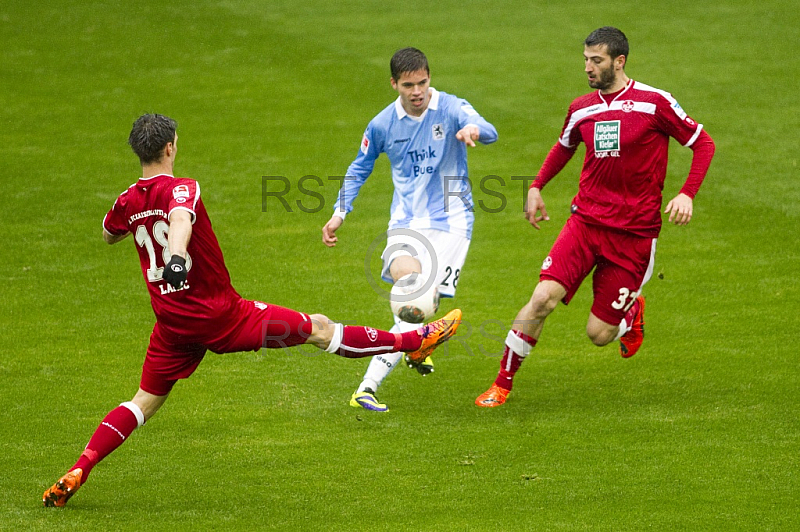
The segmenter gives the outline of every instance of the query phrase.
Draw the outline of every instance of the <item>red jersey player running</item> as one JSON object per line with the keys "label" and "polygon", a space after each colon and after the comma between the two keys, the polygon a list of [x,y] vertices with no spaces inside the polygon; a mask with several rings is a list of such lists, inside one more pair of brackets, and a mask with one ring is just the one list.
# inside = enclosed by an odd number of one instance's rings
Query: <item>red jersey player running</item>
{"label": "red jersey player running", "polygon": [[667,164],[669,136],[693,150],[693,157],[688,177],[680,192],[666,207],[670,222],[685,226],[692,217],[693,200],[705,176],[714,152],[714,142],[701,126],[688,116],[670,94],[627,78],[624,70],[629,50],[626,36],[614,27],[603,27],[592,32],[585,41],[584,58],[589,85],[597,91],[578,98],[570,105],[561,136],[546,158],[528,193],[525,218],[538,230],[539,222],[550,220],[540,191],[569,161],[581,141],[586,145],[586,152],[577,195],[573,200],[570,216],[543,264],[538,283],[529,302],[520,310],[507,336],[499,373],[493,385],[475,400],[479,407],[495,407],[504,403],[512,387],[514,375],[539,338],[546,318],[555,308],[559,300],[567,304],[593,268],[593,302],[587,325],[587,336],[599,347],[619,339],[622,357],[632,357],[642,345],[645,301],[640,292],[652,273],[657,239],[661,226],[660,211]]}
{"label": "red jersey player running", "polygon": [[44,506],[63,506],[86,481],[93,467],[125,441],[136,428],[141,426],[157,412],[178,380],[188,378],[201,362],[207,350],[223,353],[285,347],[308,343],[340,356],[355,358],[404,351],[420,363],[439,345],[455,333],[460,319],[460,311],[456,310],[419,331],[397,334],[365,327],[343,326],[320,314],[306,314],[274,305],[244,299],[234,290],[196,181],[172,176],[177,147],[176,123],[169,117],[148,113],[135,121],[128,141],[141,162],[143,177],[119,196],[103,223],[103,238],[111,245],[133,234],[156,319],[143,367],[139,390],[132,399],[108,413],[96,430],[75,465],[42,495]]}

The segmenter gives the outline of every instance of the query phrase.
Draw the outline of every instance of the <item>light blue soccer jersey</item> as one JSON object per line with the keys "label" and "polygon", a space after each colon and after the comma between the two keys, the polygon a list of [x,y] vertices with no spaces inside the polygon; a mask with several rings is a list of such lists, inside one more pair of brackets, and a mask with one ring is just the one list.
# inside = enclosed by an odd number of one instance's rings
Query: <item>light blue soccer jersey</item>
{"label": "light blue soccer jersey", "polygon": [[472,195],[468,180],[467,146],[456,138],[456,133],[468,124],[476,125],[480,130],[480,143],[488,144],[497,140],[497,130],[478,114],[466,100],[432,89],[428,107],[420,118],[412,117],[405,112],[399,98],[376,116],[367,126],[358,155],[348,169],[345,180],[339,194],[334,214],[343,217],[352,210],[354,201],[362,186],[373,170],[375,162],[381,153],[386,153],[391,163],[394,191],[388,228],[435,229],[471,238],[474,219]]}

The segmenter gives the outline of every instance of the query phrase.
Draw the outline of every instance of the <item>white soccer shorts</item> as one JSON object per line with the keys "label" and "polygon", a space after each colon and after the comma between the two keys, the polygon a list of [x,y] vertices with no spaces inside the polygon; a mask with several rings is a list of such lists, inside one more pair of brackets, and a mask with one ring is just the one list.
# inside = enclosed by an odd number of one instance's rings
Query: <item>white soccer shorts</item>
{"label": "white soccer shorts", "polygon": [[382,254],[383,266],[381,274],[382,279],[389,283],[393,282],[390,272],[390,265],[396,257],[404,255],[411,256],[419,260],[422,267],[422,275],[427,279],[435,267],[436,273],[436,280],[440,297],[454,297],[459,278],[471,241],[465,237],[433,229],[416,230],[401,228],[389,230],[386,246]]}

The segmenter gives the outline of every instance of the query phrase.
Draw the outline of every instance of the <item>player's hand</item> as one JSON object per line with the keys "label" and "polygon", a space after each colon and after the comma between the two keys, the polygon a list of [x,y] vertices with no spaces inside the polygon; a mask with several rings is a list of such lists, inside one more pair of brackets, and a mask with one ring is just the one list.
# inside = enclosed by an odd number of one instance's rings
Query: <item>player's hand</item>
{"label": "player's hand", "polygon": [[329,247],[335,246],[338,239],[335,234],[335,233],[342,224],[343,220],[341,217],[334,215],[325,225],[322,229],[322,240],[325,245]]}
{"label": "player's hand", "polygon": [[475,147],[475,141],[479,140],[480,135],[480,131],[478,127],[474,125],[467,125],[456,133],[456,139],[462,142],[471,147]]}
{"label": "player's hand", "polygon": [[693,199],[686,195],[687,194],[680,193],[668,203],[664,212],[669,213],[669,217],[668,221],[677,225],[685,225],[689,223],[692,217],[693,209]]}
{"label": "player's hand", "polygon": [[162,275],[162,279],[168,282],[174,289],[180,289],[184,284],[187,278],[186,261],[184,258],[178,255],[172,255],[171,259],[164,269]]}
{"label": "player's hand", "polygon": [[549,217],[546,210],[545,204],[541,196],[540,189],[533,187],[529,189],[527,199],[525,206],[525,217],[536,230],[540,229],[538,222],[545,221],[549,221]]}

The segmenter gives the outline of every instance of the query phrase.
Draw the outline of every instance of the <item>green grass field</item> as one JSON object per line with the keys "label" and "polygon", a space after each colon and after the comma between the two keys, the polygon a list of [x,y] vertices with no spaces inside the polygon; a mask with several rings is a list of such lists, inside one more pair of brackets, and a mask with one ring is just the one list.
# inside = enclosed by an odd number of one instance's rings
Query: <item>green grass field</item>
{"label": "green grass field", "polygon": [[[98,3],[10,1],[0,5],[0,229],[3,233],[0,386],[1,530],[800,530],[800,381],[797,374],[800,333],[798,138],[798,9],[790,1],[557,3],[529,2],[400,4],[392,2],[255,1]],[[366,122],[395,97],[389,84],[388,59],[396,49],[412,44],[428,53],[434,87],[466,98],[499,129],[498,143],[471,151],[471,177],[501,176],[508,205],[500,212],[477,211],[474,238],[455,300],[467,322],[456,341],[436,357],[436,374],[425,378],[399,367],[380,390],[391,412],[371,415],[346,404],[367,364],[305,349],[207,357],[193,378],[178,385],[158,415],[94,470],[90,481],[65,509],[42,509],[40,494],[73,464],[104,414],[135,393],[153,318],[131,241],[109,248],[101,239],[101,219],[119,193],[139,177],[138,163],[126,144],[132,121],[143,112],[167,113],[179,122],[180,148],[175,173],[198,179],[235,285],[243,296],[384,328],[391,326],[388,304],[371,289],[365,274],[368,246],[386,227],[392,185],[384,157],[367,183],[333,250],[322,246],[320,229],[330,215],[337,188],[327,177],[341,175],[354,157]],[[582,71],[582,41],[591,30],[609,24],[623,28],[631,42],[628,75],[670,92],[713,136],[718,149],[688,227],[664,226],[659,243],[656,277],[647,285],[647,340],[637,357],[622,361],[614,347],[594,348],[583,333],[591,296],[588,285],[550,317],[540,342],[517,376],[514,392],[505,407],[484,411],[472,402],[495,378],[505,330],[535,285],[539,266],[566,218],[577,184],[581,154],[544,191],[552,221],[537,233],[521,219],[522,186],[510,177],[534,174],[559,134],[568,102],[588,90]],[[262,176],[285,176],[294,184],[306,175],[320,176],[325,205],[291,187],[292,213],[262,193]],[[665,197],[674,197],[687,172],[692,152],[673,143]],[[476,189],[476,200],[497,211],[498,197]]]}

